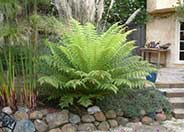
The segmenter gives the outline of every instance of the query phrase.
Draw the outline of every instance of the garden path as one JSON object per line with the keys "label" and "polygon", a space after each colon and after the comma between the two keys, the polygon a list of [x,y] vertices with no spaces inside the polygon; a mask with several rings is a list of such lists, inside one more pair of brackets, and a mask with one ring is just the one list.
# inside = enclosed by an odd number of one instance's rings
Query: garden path
{"label": "garden path", "polygon": [[158,74],[156,82],[158,84],[184,84],[184,68],[162,68],[158,70]]}
{"label": "garden path", "polygon": [[[179,119],[171,118],[173,119],[169,120],[159,123],[152,123],[154,124],[147,126],[149,125],[144,125],[141,123],[140,122],[136,123],[129,123],[124,127],[121,126],[110,131],[108,132],[184,132],[184,119]],[[99,131],[94,131],[97,132],[101,132]]]}

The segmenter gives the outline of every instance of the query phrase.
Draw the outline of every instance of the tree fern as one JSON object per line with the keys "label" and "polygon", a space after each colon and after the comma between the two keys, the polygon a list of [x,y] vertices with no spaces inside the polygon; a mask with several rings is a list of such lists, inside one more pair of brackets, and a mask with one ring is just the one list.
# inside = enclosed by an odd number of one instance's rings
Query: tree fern
{"label": "tree fern", "polygon": [[106,32],[98,32],[92,24],[88,23],[85,25],[81,25],[78,21],[72,20],[70,24],[70,29],[65,29],[63,35],[60,40],[62,44],[57,44],[47,41],[47,45],[50,50],[50,54],[41,57],[43,64],[48,68],[49,72],[45,72],[47,73],[38,80],[43,84],[44,83],[49,84],[58,89],[60,93],[61,107],[67,107],[75,103],[79,103],[80,105],[87,106],[92,104],[94,99],[101,98],[106,95],[114,93],[117,93],[119,89],[128,88],[137,88],[144,87],[145,83],[149,82],[144,78],[156,69],[152,65],[145,61],[141,60],[141,58],[137,56],[133,56],[132,53],[135,47],[134,45],[134,41],[128,41],[127,37],[132,31],[125,32],[124,26],[118,26],[118,24],[115,24],[109,28]]}

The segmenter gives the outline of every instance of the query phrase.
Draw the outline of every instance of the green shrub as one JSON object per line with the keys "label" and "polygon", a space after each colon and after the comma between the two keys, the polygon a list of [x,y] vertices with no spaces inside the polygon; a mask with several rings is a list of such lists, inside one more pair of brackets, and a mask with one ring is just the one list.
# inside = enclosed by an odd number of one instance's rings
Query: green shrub
{"label": "green shrub", "polygon": [[125,92],[121,90],[117,95],[107,96],[103,101],[99,102],[98,103],[99,106],[105,110],[113,109],[117,111],[122,111],[124,112],[126,117],[131,118],[139,117],[141,116],[140,111],[143,110],[147,113],[154,113],[160,109],[163,109],[165,113],[169,115],[171,112],[171,105],[162,93],[154,88],[145,88],[143,89],[132,90],[127,90],[127,92]]}
{"label": "green shrub", "polygon": [[85,25],[81,25],[77,22],[73,20],[70,25],[70,29],[66,29],[62,37],[58,43],[54,43],[47,41],[47,44],[50,50],[51,54],[40,57],[46,70],[45,74],[38,80],[42,84],[49,84],[54,87],[54,94],[51,94],[50,98],[51,97],[60,99],[61,107],[67,107],[77,103],[81,105],[86,107],[93,104],[93,100],[100,99],[105,96],[113,93],[117,93],[119,89],[124,87],[133,88],[143,87],[146,82],[145,76],[150,75],[148,74],[156,69],[152,65],[145,61],[140,60],[141,58],[137,56],[134,56],[131,54],[133,49],[135,48],[134,41],[127,41],[126,37],[131,33],[131,31],[125,32],[123,27],[117,25],[119,24],[114,24],[110,29],[105,32],[98,32],[94,26],[89,23]]}
{"label": "green shrub", "polygon": [[175,7],[176,13],[177,16],[183,18],[184,16],[184,5],[182,1],[178,0],[177,5],[179,5]]}

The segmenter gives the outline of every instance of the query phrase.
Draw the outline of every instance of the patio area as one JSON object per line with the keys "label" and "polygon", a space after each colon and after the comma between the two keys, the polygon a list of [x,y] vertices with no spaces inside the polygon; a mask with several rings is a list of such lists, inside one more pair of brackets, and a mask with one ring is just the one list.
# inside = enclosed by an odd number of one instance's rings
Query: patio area
{"label": "patio area", "polygon": [[156,83],[157,87],[162,88],[176,88],[181,87],[179,88],[184,88],[184,68],[162,68],[160,69],[159,69],[157,78]]}

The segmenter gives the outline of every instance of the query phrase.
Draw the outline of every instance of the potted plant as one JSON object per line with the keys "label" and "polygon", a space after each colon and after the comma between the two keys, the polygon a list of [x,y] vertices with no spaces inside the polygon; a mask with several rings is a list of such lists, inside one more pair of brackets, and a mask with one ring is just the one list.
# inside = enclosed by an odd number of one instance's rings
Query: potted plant
{"label": "potted plant", "polygon": [[157,72],[153,72],[151,73],[150,74],[150,75],[146,77],[146,79],[154,83],[156,82],[157,76]]}

